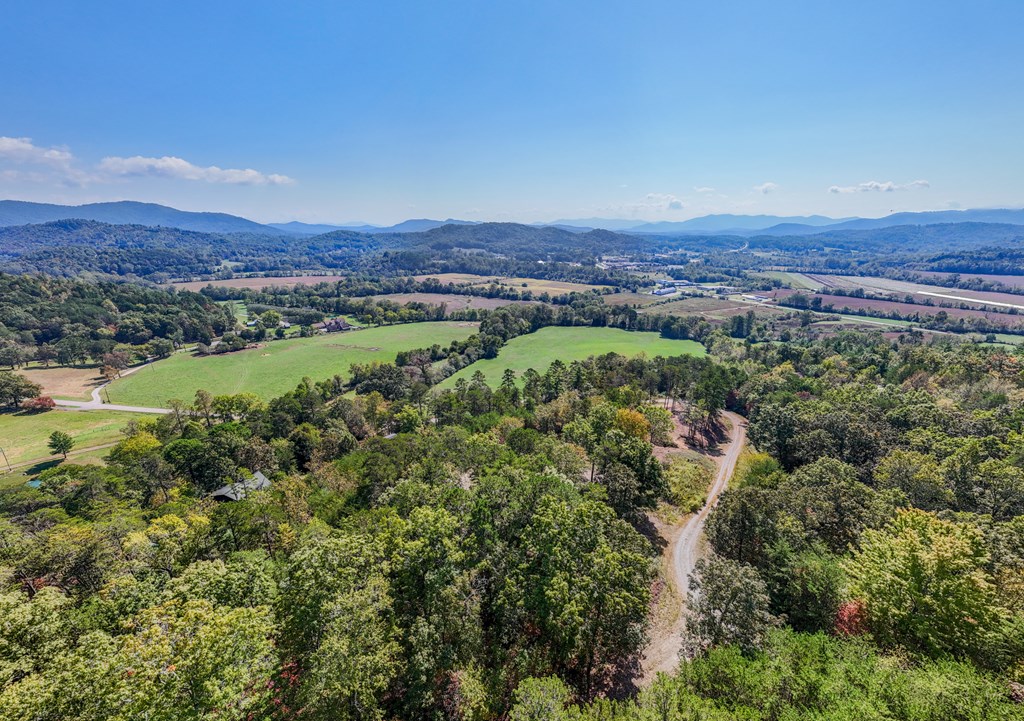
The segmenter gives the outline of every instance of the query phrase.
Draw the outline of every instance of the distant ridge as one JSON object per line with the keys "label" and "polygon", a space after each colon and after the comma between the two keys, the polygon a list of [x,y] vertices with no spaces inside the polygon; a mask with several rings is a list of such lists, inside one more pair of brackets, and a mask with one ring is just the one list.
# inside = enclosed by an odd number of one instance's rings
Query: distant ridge
{"label": "distant ridge", "polygon": [[236,216],[220,213],[184,211],[157,204],[132,201],[122,201],[70,206],[10,200],[0,200],[0,227],[45,223],[59,220],[80,219],[122,225],[139,225],[153,227],[168,227],[194,231],[214,233],[255,233],[267,235],[283,235],[284,231]]}
{"label": "distant ridge", "polygon": [[392,226],[384,227],[377,227],[362,231],[374,234],[381,233],[411,233],[422,232],[448,225],[475,225],[480,224],[475,221],[471,221],[452,219],[443,220],[423,219],[410,219]]}
{"label": "distant ridge", "polygon": [[336,225],[326,224],[311,224],[298,221],[293,221],[285,223],[268,223],[267,226],[292,234],[307,236],[318,235],[343,230],[362,232],[369,232],[379,227],[374,225],[359,222]]}

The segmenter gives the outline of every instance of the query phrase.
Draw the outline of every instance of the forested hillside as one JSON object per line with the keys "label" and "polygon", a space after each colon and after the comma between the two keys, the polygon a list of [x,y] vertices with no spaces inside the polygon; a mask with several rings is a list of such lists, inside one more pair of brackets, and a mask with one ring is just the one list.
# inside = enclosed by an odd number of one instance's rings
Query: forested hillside
{"label": "forested hillside", "polygon": [[[0,489],[3,576],[0,715],[9,719],[210,718],[650,719],[771,719],[784,718],[1001,719],[1022,717],[1012,698],[1024,655],[1019,592],[1024,566],[1024,465],[1016,449],[1022,429],[1020,357],[1002,350],[948,344],[896,343],[863,334],[841,334],[831,341],[745,346],[716,335],[717,358],[625,359],[612,354],[503,379],[460,381],[453,390],[431,392],[431,350],[400,354],[397,363],[353,368],[349,381],[306,382],[267,404],[248,395],[179,399],[167,415],[131,424],[103,467],[62,464],[39,476],[39,486]],[[687,619],[688,661],[631,700],[606,700],[627,691],[638,654],[658,628],[649,624],[659,550],[646,530],[651,508],[700,494],[702,475],[686,459],[663,464],[654,450],[672,439],[672,405],[698,436],[714,436],[725,408],[747,413],[754,446],[709,522],[711,554],[694,575]],[[242,491],[239,501],[214,501],[215,488],[258,471],[271,478],[269,489]],[[510,307],[480,330],[501,339],[531,329]]]}

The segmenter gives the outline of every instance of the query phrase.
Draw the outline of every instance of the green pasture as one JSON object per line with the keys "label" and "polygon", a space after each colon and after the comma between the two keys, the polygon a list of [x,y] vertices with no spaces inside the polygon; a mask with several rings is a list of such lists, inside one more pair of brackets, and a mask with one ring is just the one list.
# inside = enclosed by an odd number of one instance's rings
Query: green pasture
{"label": "green pasture", "polygon": [[631,332],[613,328],[575,327],[552,326],[543,328],[533,333],[514,338],[501,348],[497,358],[477,361],[445,380],[439,387],[451,388],[459,378],[469,379],[478,370],[484,373],[489,383],[495,385],[499,383],[505,370],[511,368],[518,376],[531,367],[542,374],[556,358],[566,363],[612,352],[631,357],[643,353],[648,356],[705,355],[705,348],[695,341],[666,339],[653,332]]}
{"label": "green pasture", "polygon": [[215,395],[251,392],[269,400],[292,389],[306,376],[316,381],[347,374],[350,364],[374,361],[393,361],[399,351],[431,346],[436,343],[444,346],[455,340],[464,339],[476,332],[476,324],[461,322],[433,322],[392,325],[311,337],[268,341],[255,348],[220,355],[202,356],[180,353],[159,361],[114,382],[106,389],[113,404],[162,407],[172,398],[190,402],[198,390],[204,389]]}

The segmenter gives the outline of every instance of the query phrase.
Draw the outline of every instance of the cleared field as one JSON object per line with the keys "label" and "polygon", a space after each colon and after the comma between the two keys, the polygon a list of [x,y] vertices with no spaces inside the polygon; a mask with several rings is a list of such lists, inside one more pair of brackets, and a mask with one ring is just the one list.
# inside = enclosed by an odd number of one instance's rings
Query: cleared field
{"label": "cleared field", "polygon": [[914,295],[922,299],[932,297],[937,301],[942,300],[957,304],[966,303],[979,307],[987,306],[1024,309],[1024,297],[1015,294],[984,291],[972,291],[877,277],[818,275],[808,275],[812,279],[820,281],[825,288],[834,288],[851,289],[862,288],[866,291],[876,294],[890,294],[896,296]]}
{"label": "cleared field", "polygon": [[817,290],[821,288],[821,283],[803,273],[782,271],[767,271],[756,275],[779,280],[789,287],[796,289],[813,290]]}
{"label": "cleared field", "polygon": [[53,366],[46,368],[39,366],[27,366],[17,371],[22,375],[42,387],[42,394],[56,398],[76,400],[89,400],[92,389],[103,383],[104,379],[98,367],[84,368],[72,368]]}
{"label": "cleared field", "polygon": [[444,273],[413,276],[418,280],[435,279],[441,282],[477,286],[495,284],[515,288],[521,291],[528,290],[536,294],[547,292],[551,295],[559,295],[574,292],[584,292],[604,289],[609,286],[591,285],[579,283],[528,278],[484,276],[458,273]]}
{"label": "cleared field", "polygon": [[887,313],[895,311],[902,315],[926,318],[942,313],[952,318],[983,318],[997,322],[1005,323],[1018,327],[1024,327],[1024,316],[978,310],[974,309],[944,308],[937,305],[931,306],[865,298],[857,298],[824,294],[816,294],[812,297],[820,298],[824,306],[831,306],[836,309],[871,309]]}
{"label": "cleared field", "polygon": [[255,277],[235,278],[223,280],[181,282],[169,284],[181,290],[198,291],[210,284],[215,287],[250,288],[259,289],[273,286],[290,287],[300,285],[314,285],[324,282],[335,282],[346,277],[339,275],[307,275],[305,276],[273,277]]}
{"label": "cleared field", "polygon": [[450,313],[467,309],[488,310],[512,304],[535,303],[537,301],[522,301],[497,298],[486,298],[454,294],[426,293],[401,293],[385,295],[373,296],[377,300],[385,300],[401,304],[414,302],[435,305],[446,304],[446,313]]}
{"label": "cleared field", "polygon": [[491,385],[498,385],[506,369],[512,369],[518,376],[531,367],[542,374],[556,358],[566,363],[612,352],[631,357],[643,353],[649,356],[705,355],[705,348],[695,341],[666,339],[654,332],[631,332],[613,328],[573,327],[545,327],[533,333],[515,338],[502,347],[497,358],[478,361],[463,369],[440,384],[440,388],[451,388],[460,377],[469,380],[476,371],[482,371]]}
{"label": "cleared field", "polygon": [[48,439],[51,433],[58,430],[69,434],[75,441],[75,447],[69,459],[91,447],[115,442],[121,439],[120,430],[132,419],[144,419],[150,417],[143,414],[101,410],[89,411],[71,411],[54,410],[36,414],[10,413],[0,414],[0,444],[7,456],[9,462],[14,465],[48,457],[52,455],[47,446]]}
{"label": "cleared field", "polygon": [[350,364],[374,361],[392,361],[399,351],[465,339],[476,331],[477,324],[462,322],[438,322],[405,324],[270,342],[254,349],[204,357],[181,354],[156,362],[131,375],[115,381],[107,389],[111,403],[141,406],[162,407],[172,398],[191,402],[197,390],[204,389],[216,395],[252,392],[265,399],[271,399],[293,389],[306,375],[316,381],[347,374]]}
{"label": "cleared field", "polygon": [[510,286],[522,290],[529,290],[536,294],[547,292],[550,295],[560,295],[572,292],[588,292],[594,290],[603,290],[610,286],[594,285],[560,281],[543,280],[527,278],[502,278],[497,281],[501,285]]}
{"label": "cleared field", "polygon": [[933,271],[915,270],[914,273],[925,278],[947,278],[951,275],[958,275],[963,280],[967,280],[980,279],[987,282],[999,283],[1009,287],[1020,288],[1024,288],[1024,276],[1018,275],[1003,275],[971,273],[960,273],[956,274],[945,272]]}
{"label": "cleared field", "polygon": [[493,280],[499,280],[494,276],[482,276],[473,274],[459,273],[441,273],[437,274],[428,274],[413,276],[418,281],[424,281],[428,279],[435,279],[444,284],[471,284],[487,283]]}
{"label": "cleared field", "polygon": [[630,291],[626,291],[602,296],[606,304],[611,305],[625,305],[641,307],[652,305],[664,300],[666,298],[651,295],[650,293],[638,293]]}

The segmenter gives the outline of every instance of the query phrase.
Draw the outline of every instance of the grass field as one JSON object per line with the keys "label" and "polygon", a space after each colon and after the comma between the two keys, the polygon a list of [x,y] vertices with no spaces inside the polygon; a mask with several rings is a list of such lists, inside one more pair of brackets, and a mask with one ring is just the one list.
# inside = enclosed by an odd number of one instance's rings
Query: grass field
{"label": "grass field", "polygon": [[116,381],[108,387],[110,403],[118,404],[161,407],[171,398],[191,402],[197,390],[204,389],[216,395],[252,392],[265,399],[277,397],[292,389],[306,376],[315,380],[323,380],[336,374],[347,375],[350,364],[374,361],[392,361],[399,351],[438,344],[446,345],[453,340],[464,339],[476,331],[476,324],[456,322],[406,324],[371,328],[362,330],[269,342],[258,348],[228,354],[199,357],[186,354],[177,354]]}
{"label": "grass field", "polygon": [[54,410],[36,414],[8,413],[0,414],[0,445],[13,465],[51,456],[47,443],[50,434],[58,430],[68,433],[75,441],[75,449],[69,459],[75,459],[77,455],[89,455],[84,450],[90,447],[116,442],[121,439],[120,430],[132,419],[143,419],[153,417],[140,414],[106,410],[84,411],[69,411]]}
{"label": "grass field", "polygon": [[573,327],[545,327],[533,333],[515,338],[502,347],[497,358],[478,361],[445,380],[439,387],[451,388],[459,378],[469,379],[478,370],[485,374],[489,383],[495,385],[499,384],[505,370],[509,368],[519,374],[530,368],[543,372],[557,358],[567,364],[575,360],[583,360],[591,356],[613,352],[632,357],[642,352],[648,356],[705,355],[705,348],[695,341],[666,339],[654,332],[632,332],[611,328]]}
{"label": "grass field", "polygon": [[814,280],[803,273],[778,271],[767,271],[756,275],[780,280],[788,286],[795,289],[816,290],[821,288],[821,283]]}

